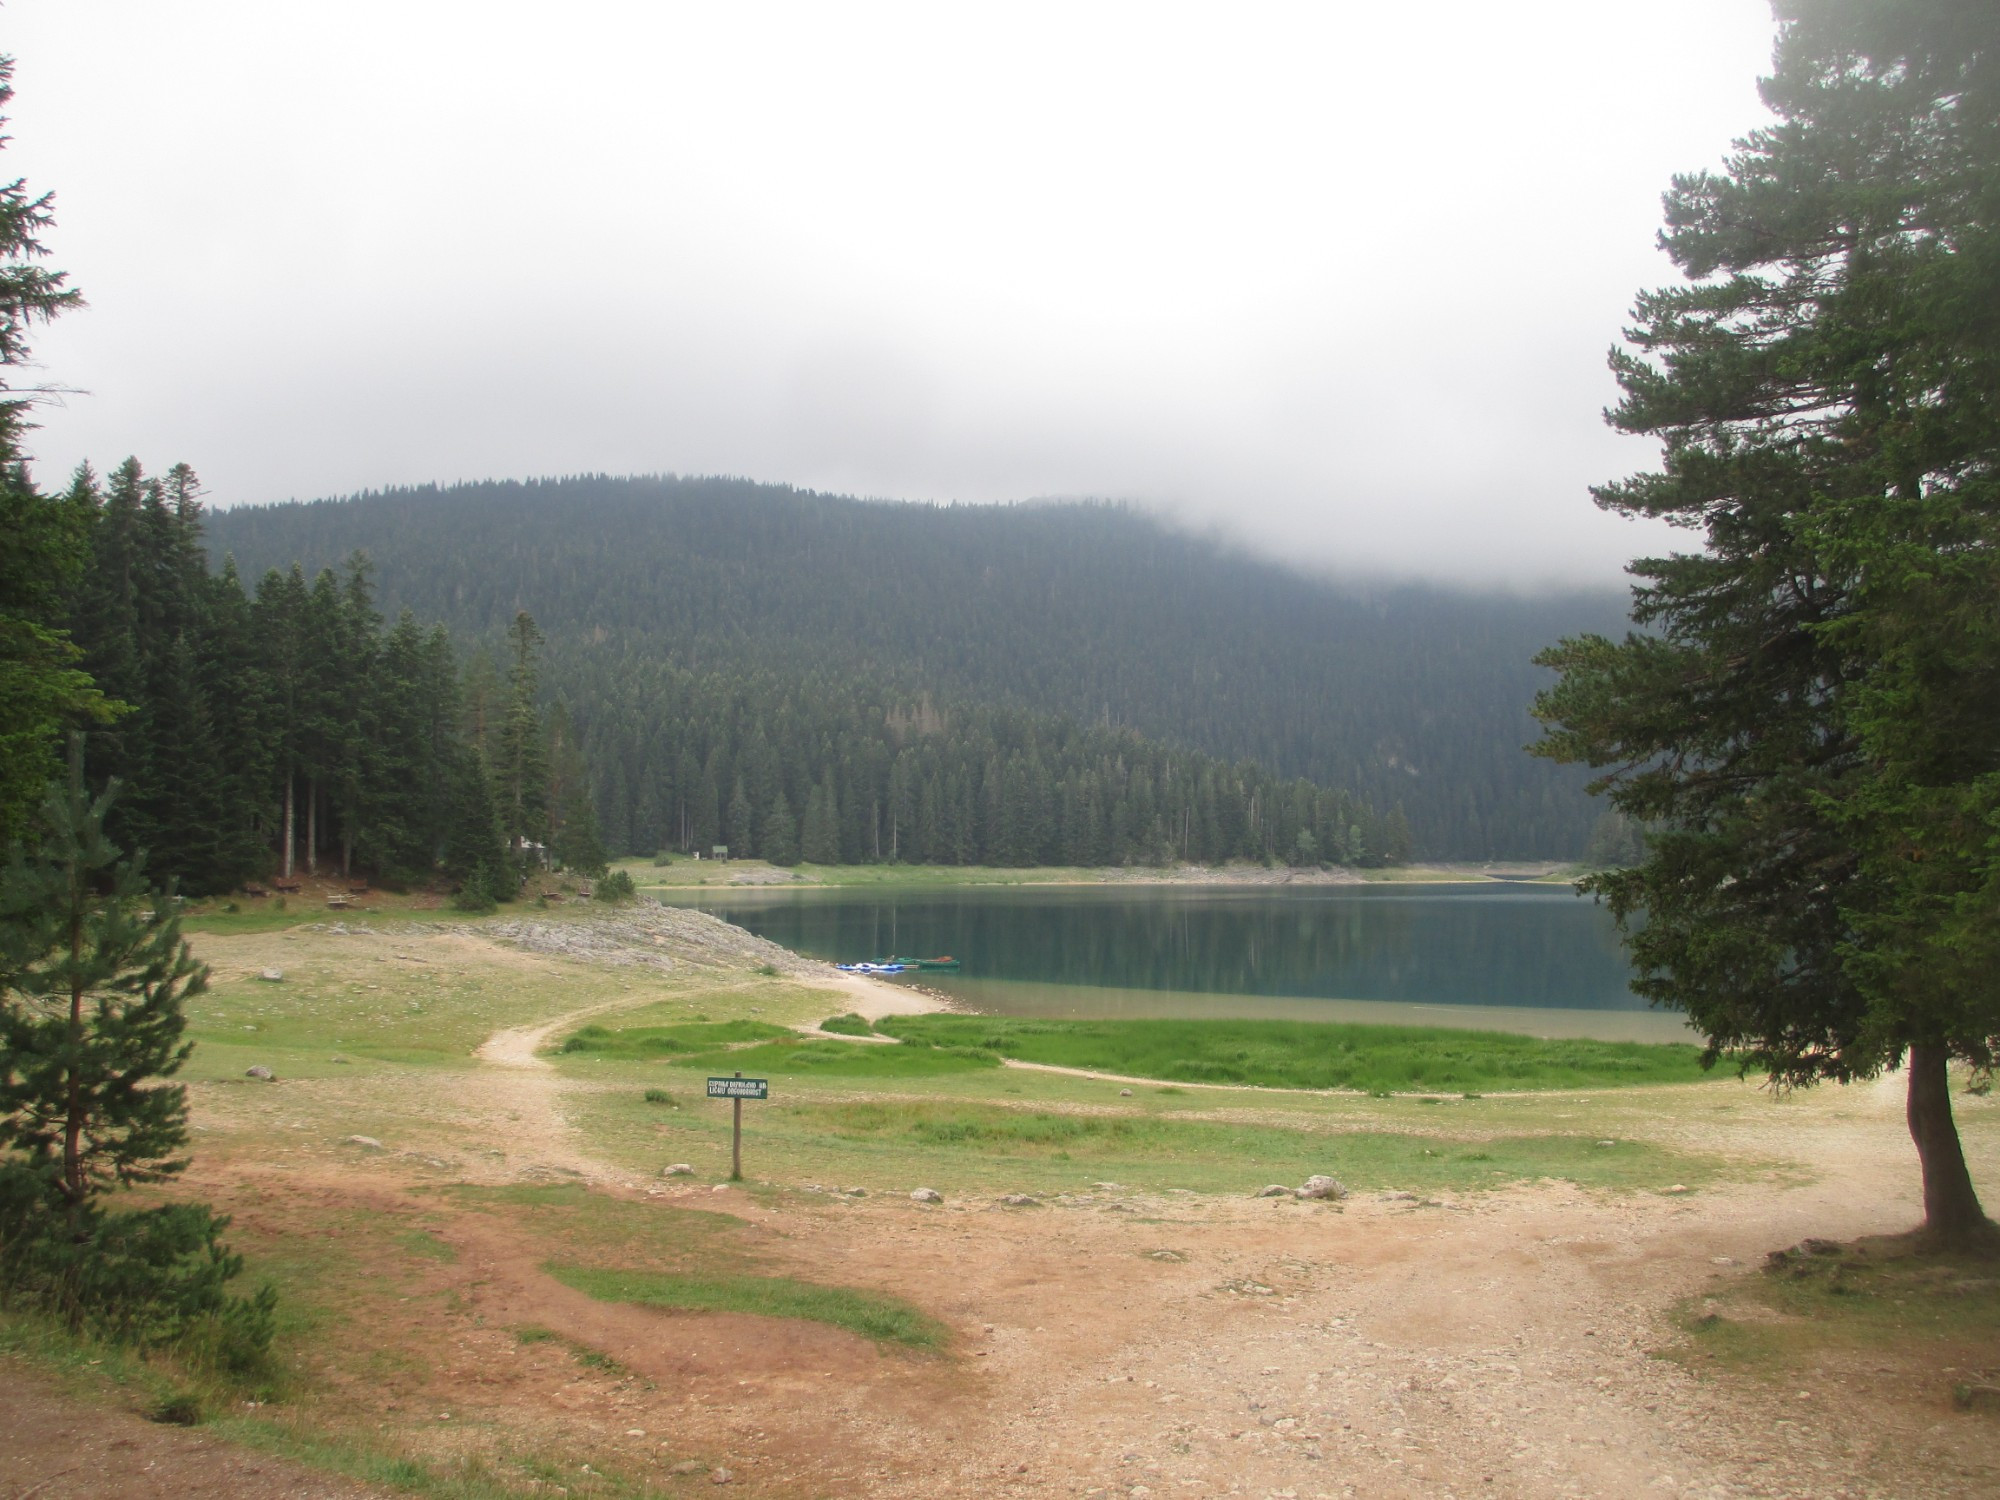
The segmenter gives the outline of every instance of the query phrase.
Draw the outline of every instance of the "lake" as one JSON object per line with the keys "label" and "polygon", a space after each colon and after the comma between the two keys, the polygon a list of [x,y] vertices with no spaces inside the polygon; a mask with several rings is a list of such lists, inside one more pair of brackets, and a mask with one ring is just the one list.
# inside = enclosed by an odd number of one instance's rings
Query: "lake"
{"label": "lake", "polygon": [[1244,1016],[1453,1026],[1612,1040],[1687,1040],[1682,1018],[1653,1011],[1629,989],[1629,968],[1607,913],[1563,886],[1484,882],[1475,884],[1268,887],[988,886],[885,890],[863,887],[724,888],[659,892],[662,898],[708,910],[794,951],[836,962],[951,954],[964,964],[958,974],[925,973],[915,981],[982,1012],[1049,1016]]}

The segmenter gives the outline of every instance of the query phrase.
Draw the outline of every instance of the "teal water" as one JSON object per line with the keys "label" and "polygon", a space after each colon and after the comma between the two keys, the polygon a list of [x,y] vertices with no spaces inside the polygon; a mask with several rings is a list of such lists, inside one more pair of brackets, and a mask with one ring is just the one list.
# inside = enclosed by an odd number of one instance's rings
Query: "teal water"
{"label": "teal water", "polygon": [[957,976],[925,972],[918,981],[983,1011],[1053,1015],[1281,1015],[1664,1039],[1683,1035],[1680,1019],[1651,1012],[1629,988],[1629,968],[1607,913],[1563,887],[1488,882],[1462,885],[1260,887],[961,887],[887,892],[862,888],[723,889],[676,893],[670,898],[711,911],[795,951],[836,962],[949,954],[964,964]]}

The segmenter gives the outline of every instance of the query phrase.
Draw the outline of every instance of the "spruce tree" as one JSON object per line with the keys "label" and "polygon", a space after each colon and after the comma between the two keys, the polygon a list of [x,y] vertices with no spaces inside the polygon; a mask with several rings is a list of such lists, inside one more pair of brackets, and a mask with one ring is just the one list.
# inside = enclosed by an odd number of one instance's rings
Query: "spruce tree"
{"label": "spruce tree", "polygon": [[206,986],[207,972],[181,939],[171,890],[147,890],[140,856],[125,860],[105,834],[105,814],[119,791],[115,784],[93,800],[84,784],[81,737],[75,738],[67,784],[51,790],[44,805],[40,843],[31,851],[17,844],[0,884],[0,1258],[0,1292],[40,1303],[71,1325],[142,1344],[178,1339],[208,1324],[210,1350],[232,1365],[255,1363],[270,1343],[275,1293],[267,1287],[249,1301],[229,1297],[223,1288],[242,1266],[218,1239],[227,1222],[199,1203],[173,1202],[141,1211],[112,1212],[107,1203],[114,1190],[171,1179],[186,1167],[186,1090],[163,1081],[178,1071],[193,1047],[183,1039],[185,1001]]}
{"label": "spruce tree", "polygon": [[767,817],[761,842],[762,857],[774,865],[789,865],[798,860],[798,829],[787,798],[781,789]]}
{"label": "spruce tree", "polygon": [[1633,564],[1635,634],[1572,638],[1540,658],[1563,676],[1538,704],[1547,756],[1599,766],[1613,806],[1649,829],[1642,860],[1586,880],[1626,926],[1641,995],[1687,1011],[1716,1058],[1725,1054],[1788,1085],[1864,1077],[1903,1063],[1929,1234],[1953,1241],[1990,1236],[1951,1118],[1948,1062],[1990,1072],[2000,1054],[2000,997],[1987,962],[2000,879],[2000,713],[1995,713],[2000,475],[2000,10],[1939,0],[1782,0],[1775,70],[1760,88],[1780,122],[1741,141],[1726,170],[1675,179],[1663,242],[1688,283],[1642,295],[1630,345],[1612,359],[1624,396],[1612,424],[1663,439],[1663,468],[1598,490],[1600,505],[1701,530],[1705,547]]}
{"label": "spruce tree", "polygon": [[804,815],[799,857],[809,863],[831,865],[839,863],[837,809],[829,775],[809,791]]}
{"label": "spruce tree", "polygon": [[512,654],[507,697],[497,735],[496,787],[505,830],[511,846],[518,852],[528,842],[545,843],[548,835],[548,772],[545,741],[538,703],[539,676],[536,655],[543,638],[530,613],[518,611],[508,632]]}
{"label": "spruce tree", "polygon": [[733,856],[743,858],[751,856],[756,846],[754,836],[754,809],[747,794],[742,777],[737,778],[729,805],[726,824],[727,840]]}
{"label": "spruce tree", "polygon": [[[20,442],[33,395],[11,384],[11,373],[29,363],[29,329],[79,304],[79,294],[66,285],[66,274],[39,264],[47,252],[40,236],[53,224],[51,195],[31,193],[19,179],[0,184],[0,539],[0,712],[0,841],[16,837],[26,829],[48,779],[57,770],[61,725],[85,718],[101,722],[108,716],[104,698],[83,669],[65,628],[67,593],[80,571],[87,551],[88,516],[74,496],[43,496],[28,477]],[[12,97],[12,58],[0,57],[0,110]]]}
{"label": "spruce tree", "polygon": [[77,1214],[109,1185],[152,1181],[175,1174],[186,1164],[172,1155],[185,1141],[185,1090],[151,1085],[178,1070],[192,1048],[183,1040],[185,999],[205,989],[208,975],[180,938],[172,893],[147,891],[140,858],[122,859],[104,832],[105,815],[118,793],[115,785],[93,800],[84,787],[80,738],[64,786],[51,792],[44,806],[40,842],[31,855],[18,845],[0,886],[0,932],[4,932],[5,1009],[0,1011],[0,1143],[20,1157],[12,1166],[32,1172],[64,1214]]}

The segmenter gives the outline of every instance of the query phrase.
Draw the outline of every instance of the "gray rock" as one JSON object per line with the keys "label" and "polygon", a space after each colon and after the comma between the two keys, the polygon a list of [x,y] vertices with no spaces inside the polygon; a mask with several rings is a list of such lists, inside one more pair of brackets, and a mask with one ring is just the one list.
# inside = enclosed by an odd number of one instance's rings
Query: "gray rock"
{"label": "gray rock", "polygon": [[1003,1205],[1019,1207],[1039,1206],[1040,1200],[1034,1196],[1022,1193],[1011,1193],[1003,1196],[1000,1201]]}
{"label": "gray rock", "polygon": [[1260,1198],[1281,1198],[1293,1196],[1294,1189],[1281,1184],[1272,1184],[1266,1186],[1253,1196]]}
{"label": "gray rock", "polygon": [[911,1192],[910,1197],[914,1201],[924,1203],[943,1203],[943,1197],[937,1190],[926,1187],[921,1187]]}
{"label": "gray rock", "polygon": [[734,1477],[732,1471],[725,1467],[718,1467],[710,1472],[710,1482],[717,1485],[725,1485],[731,1482]]}
{"label": "gray rock", "polygon": [[839,1189],[842,1196],[854,1198],[862,1198],[867,1196],[867,1189],[857,1186]]}
{"label": "gray rock", "polygon": [[1133,1090],[1129,1088],[1122,1088],[1119,1092],[1121,1097],[1131,1097],[1133,1094]]}
{"label": "gray rock", "polygon": [[1335,1178],[1321,1174],[1311,1175],[1295,1192],[1299,1199],[1338,1200],[1348,1197],[1348,1190]]}
{"label": "gray rock", "polygon": [[671,1466],[671,1473],[684,1476],[700,1473],[707,1467],[704,1463],[698,1460],[689,1459],[678,1462]]}
{"label": "gray rock", "polygon": [[343,1138],[341,1144],[360,1148],[371,1151],[379,1151],[384,1149],[382,1141],[366,1135],[354,1134]]}
{"label": "gray rock", "polygon": [[282,982],[284,976],[283,971],[277,968],[266,968],[260,971],[258,978],[262,981],[275,983]]}
{"label": "gray rock", "polygon": [[675,1163],[663,1168],[660,1175],[665,1178],[691,1176],[695,1173],[691,1164],[683,1163]]}
{"label": "gray rock", "polygon": [[260,1064],[252,1066],[246,1070],[245,1076],[262,1081],[276,1081],[276,1074],[268,1067]]}

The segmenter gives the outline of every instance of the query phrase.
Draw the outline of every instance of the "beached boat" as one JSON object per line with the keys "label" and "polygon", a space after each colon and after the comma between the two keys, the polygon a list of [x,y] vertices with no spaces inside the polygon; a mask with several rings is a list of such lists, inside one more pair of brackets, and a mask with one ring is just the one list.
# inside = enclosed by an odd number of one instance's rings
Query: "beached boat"
{"label": "beached boat", "polygon": [[919,971],[957,971],[961,966],[959,960],[947,956],[929,959],[895,957],[877,962],[838,963],[835,967],[844,972],[863,974],[895,974]]}

